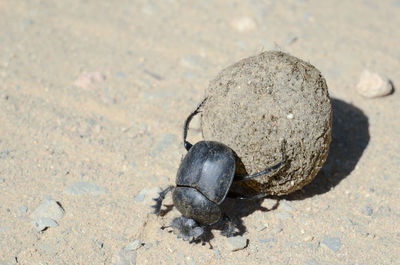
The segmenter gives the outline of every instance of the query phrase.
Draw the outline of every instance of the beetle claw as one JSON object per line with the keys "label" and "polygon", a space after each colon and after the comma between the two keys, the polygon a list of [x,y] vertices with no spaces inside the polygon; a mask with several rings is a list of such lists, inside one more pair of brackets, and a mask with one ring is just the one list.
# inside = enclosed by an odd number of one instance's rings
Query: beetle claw
{"label": "beetle claw", "polygon": [[182,216],[173,219],[171,226],[173,229],[173,233],[178,237],[176,238],[181,238],[185,241],[189,241],[189,243],[195,243],[199,241],[202,237],[204,234],[204,228],[200,226],[192,219],[190,219]]}
{"label": "beetle claw", "polygon": [[171,186],[168,186],[167,188],[159,193],[159,197],[157,198],[153,198],[153,199],[156,203],[157,204],[150,206],[155,209],[154,210],[153,213],[157,215],[160,215],[162,204],[163,201],[167,193],[173,189],[175,187]]}

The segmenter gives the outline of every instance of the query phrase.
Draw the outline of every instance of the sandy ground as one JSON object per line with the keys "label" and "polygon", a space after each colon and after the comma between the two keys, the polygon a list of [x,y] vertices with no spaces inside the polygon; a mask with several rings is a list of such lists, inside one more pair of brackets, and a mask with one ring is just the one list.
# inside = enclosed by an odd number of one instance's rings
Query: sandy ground
{"label": "sandy ground", "polygon": [[[40,0],[10,1],[2,0],[0,7],[0,264],[300,264],[400,264],[400,209],[399,186],[400,152],[399,93],[376,99],[364,99],[355,89],[361,72],[365,69],[382,73],[400,87],[400,0],[314,1],[300,0],[264,1],[183,1],[173,0],[103,1],[91,0],[52,1]],[[269,198],[257,205],[237,203],[232,210],[245,228],[242,236],[249,241],[244,249],[232,252],[226,238],[215,231],[209,245],[190,245],[160,227],[168,224],[178,213],[175,209],[162,218],[150,214],[151,198],[156,191],[174,182],[177,168],[184,152],[181,138],[183,121],[203,95],[208,82],[223,68],[243,58],[271,49],[283,50],[314,64],[326,78],[332,98],[334,112],[333,139],[327,163],[313,182],[302,190],[284,198]],[[59,212],[48,229],[38,232],[38,219]],[[200,139],[199,127],[195,124],[190,137]]]}

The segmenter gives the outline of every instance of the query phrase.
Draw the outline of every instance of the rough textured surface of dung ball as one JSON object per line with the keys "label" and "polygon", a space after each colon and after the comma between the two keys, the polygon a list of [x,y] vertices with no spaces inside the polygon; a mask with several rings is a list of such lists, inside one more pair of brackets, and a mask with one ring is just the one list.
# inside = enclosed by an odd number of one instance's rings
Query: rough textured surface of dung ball
{"label": "rough textured surface of dung ball", "polygon": [[245,185],[259,192],[262,186],[267,194],[278,195],[286,194],[301,188],[312,180],[321,168],[327,157],[331,138],[331,127],[332,113],[330,100],[326,83],[320,72],[312,65],[293,56],[280,52],[272,51],[242,60],[235,64],[223,70],[210,84],[206,92],[206,100],[203,106],[202,119],[202,130],[204,139],[222,142],[234,150],[241,162],[237,164],[238,173],[244,173],[253,174],[277,163],[281,160],[281,147],[282,139],[286,140],[287,163],[277,171],[245,182]]}

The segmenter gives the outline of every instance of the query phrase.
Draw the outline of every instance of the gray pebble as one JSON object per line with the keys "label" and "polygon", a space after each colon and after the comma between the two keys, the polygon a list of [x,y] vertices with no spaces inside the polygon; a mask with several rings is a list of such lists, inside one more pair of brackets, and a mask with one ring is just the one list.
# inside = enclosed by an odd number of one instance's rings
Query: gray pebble
{"label": "gray pebble", "polygon": [[270,210],[277,206],[278,202],[276,199],[268,198],[267,198],[262,202],[262,206]]}
{"label": "gray pebble", "polygon": [[43,231],[47,228],[51,227],[55,227],[58,226],[57,222],[54,220],[50,218],[45,217],[43,218],[34,219],[33,224],[35,228],[38,232]]}
{"label": "gray pebble", "polygon": [[106,188],[100,187],[97,184],[89,182],[76,182],[68,184],[65,188],[64,187],[63,193],[70,195],[82,195],[86,194],[97,195],[103,195],[108,193],[108,191]]}
{"label": "gray pebble", "polygon": [[268,224],[263,224],[259,226],[256,228],[256,231],[260,232],[266,229],[267,227],[268,229]]}
{"label": "gray pebble", "polygon": [[148,249],[152,247],[154,245],[151,243],[146,243],[144,246],[145,249]]}
{"label": "gray pebble", "polygon": [[135,197],[136,202],[137,201],[143,201],[145,196],[145,195],[141,193],[139,194]]}
{"label": "gray pebble", "polygon": [[307,261],[306,264],[307,265],[320,265],[320,263],[318,263],[315,259],[311,259]]}
{"label": "gray pebble", "polygon": [[275,239],[273,238],[268,238],[264,239],[260,239],[258,242],[261,244],[265,244],[269,245],[271,243],[275,242]]}
{"label": "gray pebble", "polygon": [[60,220],[64,215],[64,209],[55,201],[48,196],[45,199],[32,213],[30,216],[33,219],[45,218],[49,218],[55,220]]}
{"label": "gray pebble", "polygon": [[143,201],[147,204],[153,204],[155,203],[153,199],[153,198],[157,198],[162,190],[160,187],[153,187],[155,188],[147,189],[145,188],[139,192],[139,193],[135,198],[135,200],[139,201]]}
{"label": "gray pebble", "polygon": [[8,149],[6,149],[0,152],[0,158],[2,159],[6,158],[9,154],[10,153]]}
{"label": "gray pebble", "polygon": [[0,183],[4,183],[5,181],[5,179],[4,178],[0,178]]}
{"label": "gray pebble", "polygon": [[135,265],[136,263],[136,251],[130,251],[123,249],[119,251],[119,253],[113,256],[111,263],[111,265]]}
{"label": "gray pebble", "polygon": [[373,208],[371,206],[367,205],[362,211],[362,213],[368,216],[371,216],[373,213]]}
{"label": "gray pebble", "polygon": [[329,249],[334,252],[336,252],[340,249],[341,245],[341,241],[340,238],[336,237],[324,237],[321,241],[321,243]]}
{"label": "gray pebble", "polygon": [[[139,240],[134,240],[124,247],[124,250],[131,251],[133,251],[139,249],[142,245],[141,241]],[[146,243],[145,247],[147,245]]]}
{"label": "gray pebble", "polygon": [[103,242],[96,241],[95,244],[98,248],[103,248],[104,244]]}
{"label": "gray pebble", "polygon": [[236,237],[231,237],[227,238],[226,243],[228,249],[232,251],[235,251],[243,249],[247,246],[247,239],[241,236],[234,236]]}
{"label": "gray pebble", "polygon": [[282,226],[281,227],[280,225],[276,227],[271,231],[275,234],[282,232],[283,230]]}
{"label": "gray pebble", "polygon": [[28,209],[28,207],[24,205],[18,208],[18,211],[21,215],[25,215],[27,213]]}

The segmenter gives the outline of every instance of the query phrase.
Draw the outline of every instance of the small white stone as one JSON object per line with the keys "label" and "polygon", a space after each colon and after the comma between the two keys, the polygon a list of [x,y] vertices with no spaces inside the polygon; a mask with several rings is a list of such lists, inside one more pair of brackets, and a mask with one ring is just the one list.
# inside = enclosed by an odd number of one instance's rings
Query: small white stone
{"label": "small white stone", "polygon": [[250,17],[245,16],[243,17],[237,18],[233,20],[231,24],[233,28],[239,32],[244,32],[254,30],[256,27],[256,22]]}
{"label": "small white stone", "polygon": [[290,112],[287,116],[287,119],[293,119],[294,117],[295,116],[291,113]]}
{"label": "small white stone", "polygon": [[231,237],[227,238],[226,244],[227,242],[227,248],[232,251],[235,251],[243,249],[247,246],[247,239],[241,236],[234,236],[236,237]]}
{"label": "small white stone", "polygon": [[364,70],[361,75],[358,83],[356,88],[359,94],[367,98],[371,98],[382,97],[388,95],[392,92],[393,88],[391,81],[386,77],[380,74],[368,71],[369,70]]}

